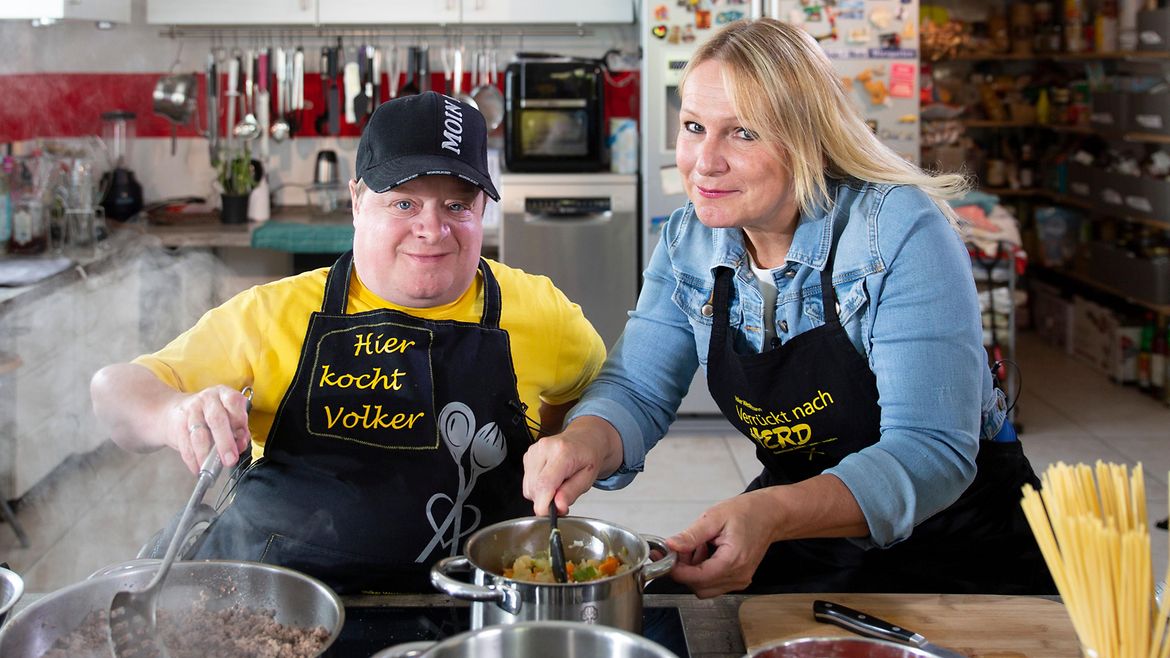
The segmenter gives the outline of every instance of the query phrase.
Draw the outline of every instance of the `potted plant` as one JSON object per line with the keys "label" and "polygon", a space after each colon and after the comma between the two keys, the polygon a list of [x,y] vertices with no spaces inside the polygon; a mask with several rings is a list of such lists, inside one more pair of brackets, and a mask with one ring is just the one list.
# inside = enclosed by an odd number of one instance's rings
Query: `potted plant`
{"label": "potted plant", "polygon": [[250,165],[250,155],[245,147],[243,152],[233,157],[224,158],[220,163],[218,177],[222,192],[221,222],[230,224],[247,222],[248,203],[250,194],[257,185],[253,170]]}

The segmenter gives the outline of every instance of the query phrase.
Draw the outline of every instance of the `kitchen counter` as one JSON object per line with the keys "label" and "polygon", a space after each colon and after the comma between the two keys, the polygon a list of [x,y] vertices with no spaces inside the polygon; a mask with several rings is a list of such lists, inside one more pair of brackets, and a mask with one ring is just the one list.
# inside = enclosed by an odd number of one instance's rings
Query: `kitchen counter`
{"label": "kitchen counter", "polygon": [[[152,218],[152,222],[140,226],[141,231],[160,240],[163,246],[178,248],[252,247],[255,243],[255,234],[261,227],[286,225],[290,229],[301,229],[293,242],[301,246],[279,248],[283,250],[304,253],[332,253],[340,250],[336,248],[336,235],[339,230],[347,230],[352,241],[352,216],[347,212],[337,212],[326,215],[315,214],[309,206],[283,206],[274,209],[271,218],[265,222],[249,222],[245,224],[223,224],[216,213],[188,214],[175,214]],[[326,240],[329,244],[319,248],[305,244],[303,236],[314,228],[323,234],[331,234]],[[494,249],[498,246],[498,233],[494,228],[484,227],[484,247]]]}

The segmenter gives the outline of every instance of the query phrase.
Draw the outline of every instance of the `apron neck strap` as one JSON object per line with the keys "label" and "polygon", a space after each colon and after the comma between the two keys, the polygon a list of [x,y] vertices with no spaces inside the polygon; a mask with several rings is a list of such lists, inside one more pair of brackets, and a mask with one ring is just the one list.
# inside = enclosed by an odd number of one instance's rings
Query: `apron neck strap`
{"label": "apron neck strap", "polygon": [[[321,312],[337,315],[344,315],[347,310],[348,295],[353,263],[353,254],[352,250],[341,255],[330,269],[327,278]],[[499,327],[501,311],[501,294],[499,285],[486,261],[481,257],[478,267],[483,280],[484,300],[481,324],[494,329]]]}
{"label": "apron neck strap", "polygon": [[[820,274],[822,303],[825,324],[835,324],[839,323],[837,304],[838,299],[832,284],[832,276],[836,250],[847,221],[838,221],[833,227],[833,232],[829,255],[823,269]],[[834,221],[831,217],[826,221]]]}
{"label": "apron neck strap", "polygon": [[330,269],[327,278],[321,312],[338,315],[344,315],[347,310],[348,293],[352,267],[353,252],[351,250],[342,254]]}

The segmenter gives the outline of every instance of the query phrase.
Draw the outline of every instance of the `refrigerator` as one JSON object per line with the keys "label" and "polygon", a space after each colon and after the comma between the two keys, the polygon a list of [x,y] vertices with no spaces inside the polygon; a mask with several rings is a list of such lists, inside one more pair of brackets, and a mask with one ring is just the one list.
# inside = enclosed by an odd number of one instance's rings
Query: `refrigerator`
{"label": "refrigerator", "polygon": [[[640,170],[642,177],[640,242],[641,270],[645,269],[659,238],[662,225],[674,210],[687,203],[675,160],[675,142],[679,127],[678,80],[692,52],[723,26],[738,19],[768,16],[801,26],[815,37],[832,61],[856,103],[879,138],[894,151],[917,164],[919,149],[919,45],[918,0],[703,0],[682,2],[641,0],[639,26],[643,60],[640,119]],[[700,369],[678,413],[703,416],[720,413],[706,389],[705,373]]]}

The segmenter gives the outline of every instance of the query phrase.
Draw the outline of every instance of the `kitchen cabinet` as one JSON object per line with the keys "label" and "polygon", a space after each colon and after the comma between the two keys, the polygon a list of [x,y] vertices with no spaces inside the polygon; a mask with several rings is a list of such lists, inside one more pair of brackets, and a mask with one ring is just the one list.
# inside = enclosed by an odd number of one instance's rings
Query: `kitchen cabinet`
{"label": "kitchen cabinet", "polygon": [[322,25],[337,24],[452,24],[460,22],[461,0],[318,0],[318,20]]}
{"label": "kitchen cabinet", "polygon": [[634,10],[632,0],[595,0],[591,2],[549,2],[545,0],[431,0],[423,2],[404,0],[318,0],[318,19],[321,25],[386,23],[393,24],[529,24],[632,23]]}
{"label": "kitchen cabinet", "polygon": [[131,0],[4,0],[0,5],[0,19],[69,19],[103,21],[127,23],[131,22]]}
{"label": "kitchen cabinet", "polygon": [[19,358],[20,366],[0,376],[4,408],[11,410],[0,424],[0,496],[21,497],[72,454],[93,451],[107,438],[98,428],[90,406],[89,380],[98,369],[111,363],[127,361],[144,352],[156,350],[192,324],[211,306],[213,277],[209,276],[209,253],[196,251],[172,252],[135,243],[112,245],[108,256],[85,266],[85,276],[72,269],[32,286],[0,306],[0,352]]}
{"label": "kitchen cabinet", "polygon": [[267,24],[286,25],[311,25],[317,23],[317,0],[202,0],[195,2],[188,0],[147,0],[147,24],[239,25]]}
{"label": "kitchen cabinet", "polygon": [[632,23],[634,19],[634,4],[629,0],[592,0],[585,2],[548,2],[544,0],[462,0],[462,22],[470,24],[556,23]]}

